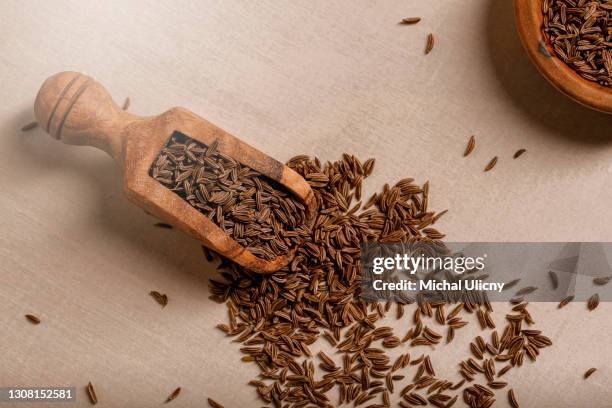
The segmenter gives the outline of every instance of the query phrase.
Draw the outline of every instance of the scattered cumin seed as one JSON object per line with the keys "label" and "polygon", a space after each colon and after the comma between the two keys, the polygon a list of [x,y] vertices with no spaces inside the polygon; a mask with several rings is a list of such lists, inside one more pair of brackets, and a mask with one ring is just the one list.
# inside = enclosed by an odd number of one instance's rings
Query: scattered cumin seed
{"label": "scattered cumin seed", "polygon": [[161,294],[160,292],[156,291],[152,291],[149,293],[157,302],[158,303],[164,307],[168,304],[168,298],[166,294]]}
{"label": "scattered cumin seed", "polygon": [[484,172],[487,172],[494,168],[497,163],[498,159],[497,155],[490,160],[490,161],[486,166],[484,169]]}
{"label": "scattered cumin seed", "polygon": [[221,404],[217,402],[211,398],[207,398],[207,401],[210,407],[211,406],[213,408],[223,408],[225,407]]}
{"label": "scattered cumin seed", "polygon": [[549,275],[552,285],[552,286],[555,291],[558,287],[558,278],[557,274],[553,271],[549,271]]}
{"label": "scattered cumin seed", "polygon": [[427,37],[427,41],[426,45],[425,52],[426,55],[430,53],[433,49],[435,41],[434,35],[431,32]]}
{"label": "scattered cumin seed", "polygon": [[419,17],[409,17],[401,20],[400,24],[406,25],[410,25],[415,24],[421,21],[421,18]]}
{"label": "scattered cumin seed", "polygon": [[[373,240],[408,242],[417,237],[440,241],[430,227],[436,213],[427,210],[429,185],[419,186],[407,177],[393,185],[386,185],[370,199],[364,200],[368,207],[354,210],[353,200],[361,201],[356,192],[366,177],[366,165],[347,153],[340,161],[323,163],[317,159],[299,155],[286,164],[303,177],[313,174],[325,174],[327,179],[317,175],[313,191],[321,209],[311,233],[315,239],[297,244],[297,254],[293,261],[272,276],[253,274],[228,260],[218,259],[221,279],[209,279],[209,287],[213,300],[226,303],[229,321],[217,327],[242,344],[241,351],[248,362],[257,362],[261,377],[251,383],[267,406],[360,406],[375,398],[383,402],[369,406],[382,408],[390,402],[391,394],[404,378],[401,369],[413,366],[417,373],[409,385],[402,384],[400,406],[430,405],[449,407],[459,399],[442,392],[452,387],[457,390],[483,373],[486,378],[485,385],[468,385],[466,402],[473,407],[490,407],[495,401],[493,388],[509,387],[503,381],[495,380],[511,368],[496,370],[495,362],[505,362],[506,367],[522,366],[525,355],[532,359],[553,342],[531,326],[534,322],[522,298],[513,308],[513,314],[507,315],[507,325],[492,334],[490,344],[479,335],[471,350],[478,356],[462,362],[459,371],[464,380],[456,384],[435,375],[431,359],[426,354],[413,358],[407,353],[393,361],[386,348],[404,344],[433,346],[441,343],[442,333],[431,329],[430,323],[444,324],[448,327],[447,340],[469,323],[459,315],[463,312],[476,314],[483,330],[495,327],[492,304],[484,294],[466,291],[459,300],[446,298],[430,300],[422,296],[402,298],[397,314],[392,312],[392,301],[363,302],[359,299],[361,244]],[[393,326],[381,326],[381,320],[391,317],[406,319],[407,308],[414,303],[411,326],[401,340],[394,333]],[[316,355],[308,349],[323,337],[329,341],[335,353],[342,353],[342,364],[337,364],[326,354]],[[416,220],[413,214],[430,214]],[[339,395],[339,402],[331,401],[332,395]],[[380,341],[383,348],[373,344]]]}
{"label": "scattered cumin seed", "polygon": [[589,368],[584,374],[584,379],[586,379],[590,377],[597,369],[597,368],[592,367],[594,368]]}
{"label": "scattered cumin seed", "polygon": [[88,382],[88,384],[86,388],[87,393],[89,397],[90,401],[93,405],[97,404],[98,402],[97,396],[94,388],[91,382]]}
{"label": "scattered cumin seed", "polygon": [[514,153],[513,158],[516,159],[518,158],[526,152],[526,149],[522,148],[521,148]]}
{"label": "scattered cumin seed", "polygon": [[519,278],[517,279],[515,279],[506,283],[505,284],[503,288],[503,292],[504,291],[513,287],[521,281],[521,279]]}
{"label": "scattered cumin seed", "polygon": [[26,314],[25,317],[32,323],[36,325],[40,324],[41,322],[41,321],[37,316],[30,314]]}
{"label": "scattered cumin seed", "polygon": [[600,298],[599,300],[599,295],[596,293],[590,297],[587,302],[587,306],[589,311],[591,311],[595,309],[599,304]]}
{"label": "scattered cumin seed", "polygon": [[520,406],[516,397],[515,393],[513,389],[510,389],[508,392],[508,399],[510,404],[512,408],[520,408]]}
{"label": "scattered cumin seed", "polygon": [[36,120],[25,125],[21,128],[21,131],[24,132],[31,130],[38,127],[39,124]]}
{"label": "scattered cumin seed", "polygon": [[593,283],[600,286],[606,285],[608,283],[612,280],[612,276],[607,276],[605,277],[597,277],[593,279]]}
{"label": "scattered cumin seed", "polygon": [[469,139],[463,156],[465,157],[467,156],[474,150],[475,146],[475,136],[472,135]]}
{"label": "scattered cumin seed", "polygon": [[168,396],[165,402],[166,403],[172,401],[178,397],[181,391],[181,387],[178,387]]}
{"label": "scattered cumin seed", "polygon": [[560,302],[558,306],[559,309],[564,307],[568,304],[574,299],[574,295],[570,295],[568,296],[562,300]]}
{"label": "scattered cumin seed", "polygon": [[172,229],[173,227],[172,225],[165,223],[159,222],[152,225],[155,227],[167,229]]}
{"label": "scattered cumin seed", "polygon": [[130,107],[131,101],[129,97],[126,97],[122,106],[122,110],[126,111]]}

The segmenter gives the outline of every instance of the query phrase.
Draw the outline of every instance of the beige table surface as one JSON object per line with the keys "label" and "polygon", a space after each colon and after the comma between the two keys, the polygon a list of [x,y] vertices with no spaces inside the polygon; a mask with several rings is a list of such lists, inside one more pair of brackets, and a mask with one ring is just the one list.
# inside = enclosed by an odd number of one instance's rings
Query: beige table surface
{"label": "beige table surface", "polygon": [[[190,109],[283,161],[298,153],[316,154],[324,160],[337,158],[344,151],[378,159],[376,170],[368,185],[369,192],[405,176],[431,182],[431,207],[451,210],[439,224],[450,240],[612,241],[612,117],[587,110],[560,95],[541,78],[522,51],[514,27],[510,0],[208,1],[3,1],[0,13],[0,233],[0,386],[57,385],[78,387],[78,406],[89,406],[82,386],[93,381],[102,407],[158,407],[176,386],[184,390],[171,407],[204,406],[209,395],[231,407],[258,406],[254,390],[243,385],[259,371],[239,361],[238,346],[212,327],[226,318],[225,306],[208,301],[207,281],[213,270],[202,258],[198,243],[176,231],[153,228],[154,220],[123,198],[118,171],[104,152],[60,144],[38,130],[23,134],[18,129],[33,118],[32,102],[44,78],[61,70],[78,70],[92,75],[105,84],[118,102],[130,95],[134,114],[150,115],[179,104]],[[559,313],[553,304],[535,304],[531,308],[538,325],[556,342],[537,361],[507,375],[526,407],[611,407],[612,353],[610,303],[588,314],[583,304],[572,304]],[[453,344],[431,357],[441,372],[455,377],[456,352],[463,356],[471,335],[466,328]],[[168,294],[171,302],[163,311],[146,293],[154,288]],[[469,135],[477,135],[477,147],[470,158],[461,158]],[[436,33],[436,46],[429,56],[422,55],[428,32]],[[417,26],[398,26],[398,20],[415,14],[424,18]],[[37,327],[25,322],[24,313],[37,313],[44,322]],[[481,169],[495,155],[500,156],[498,166],[486,175]],[[580,376],[591,365],[600,369],[586,382]],[[510,157],[522,147],[529,151],[517,161]],[[503,392],[499,406],[508,406]]]}

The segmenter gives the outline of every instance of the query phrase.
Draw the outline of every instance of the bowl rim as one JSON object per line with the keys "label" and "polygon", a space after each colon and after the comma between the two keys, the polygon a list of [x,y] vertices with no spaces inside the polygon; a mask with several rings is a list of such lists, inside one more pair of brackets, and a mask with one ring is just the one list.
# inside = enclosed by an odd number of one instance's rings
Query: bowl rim
{"label": "bowl rim", "polygon": [[556,56],[551,46],[544,40],[541,28],[543,17],[541,10],[542,0],[514,0],[514,7],[516,26],[522,43],[530,58],[540,72],[553,86],[566,95],[585,106],[603,112],[612,114],[612,87],[605,87],[596,83],[583,78]]}

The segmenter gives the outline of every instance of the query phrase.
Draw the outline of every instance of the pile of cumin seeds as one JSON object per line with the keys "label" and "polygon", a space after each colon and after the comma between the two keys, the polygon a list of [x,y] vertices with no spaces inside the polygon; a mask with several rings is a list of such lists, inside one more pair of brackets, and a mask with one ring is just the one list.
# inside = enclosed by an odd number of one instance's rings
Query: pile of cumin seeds
{"label": "pile of cumin seeds", "polygon": [[175,131],[150,168],[150,176],[177,194],[195,208],[216,223],[222,230],[257,256],[270,260],[287,253],[309,233],[305,225],[305,209],[302,203],[282,186],[230,157],[218,151],[216,142],[207,146],[179,132]]}
{"label": "pile of cumin seeds", "polygon": [[604,86],[612,87],[612,2],[605,0],[542,0],[543,21],[542,30],[545,38],[552,47],[556,56],[562,60],[582,77],[588,80]]}
{"label": "pile of cumin seeds", "polygon": [[[219,270],[222,279],[209,281],[213,299],[227,304],[229,321],[216,326],[241,344],[242,361],[259,366],[260,376],[249,383],[264,402],[276,407],[337,406],[348,404],[355,406],[390,407],[391,398],[400,398],[401,407],[430,404],[437,407],[451,407],[459,400],[462,388],[481,376],[485,382],[477,393],[489,395],[506,386],[499,378],[512,368],[522,365],[524,354],[534,359],[551,341],[530,326],[534,324],[526,303],[516,304],[500,337],[491,313],[492,306],[485,297],[471,296],[465,301],[438,300],[430,301],[421,296],[404,302],[366,302],[359,297],[361,282],[360,252],[362,243],[378,241],[414,242],[419,241],[438,242],[445,236],[431,225],[441,216],[428,209],[429,185],[419,186],[411,179],[404,179],[394,185],[385,184],[380,192],[361,203],[362,182],[374,169],[374,160],[360,162],[355,156],[345,155],[340,161],[324,163],[306,156],[297,156],[287,164],[307,179],[309,174],[325,174],[328,181],[311,184],[320,208],[310,235],[297,249],[296,257],[289,265],[273,275],[254,274],[225,259],[220,259]],[[460,363],[454,380],[437,375],[434,365],[435,349],[446,344],[434,324],[443,324],[450,342],[454,332],[469,323],[461,318],[463,313],[474,314],[484,321],[483,331],[491,331],[489,342],[476,339],[475,343],[486,362],[471,361],[465,370]],[[407,333],[396,333],[393,327],[383,325],[383,320],[395,305],[395,317],[407,323]],[[313,352],[321,339],[336,352],[330,354]],[[481,407],[481,400],[466,392],[462,398],[472,407]],[[495,399],[487,398],[487,404],[493,405]],[[414,312],[405,313],[409,306]]]}

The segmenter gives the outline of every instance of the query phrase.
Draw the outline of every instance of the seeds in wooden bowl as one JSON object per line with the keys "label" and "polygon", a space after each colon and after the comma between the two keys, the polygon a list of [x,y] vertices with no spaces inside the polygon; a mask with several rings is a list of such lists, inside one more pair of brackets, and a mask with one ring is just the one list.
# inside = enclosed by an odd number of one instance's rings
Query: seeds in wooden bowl
{"label": "seeds in wooden bowl", "polygon": [[[150,175],[163,185],[173,191],[197,210],[212,220],[227,234],[254,254],[267,260],[272,260],[278,256],[287,254],[289,250],[308,235],[310,229],[305,226],[305,209],[302,203],[282,186],[230,157],[218,151],[216,142],[207,146],[179,132],[175,131],[150,168]],[[326,175],[315,172],[303,175],[313,185],[320,185],[328,182]]]}
{"label": "seeds in wooden bowl", "polygon": [[610,21],[612,21],[612,3],[607,0],[581,0],[577,1],[569,0],[543,0],[542,5],[543,21],[542,30],[545,40],[553,49],[555,55],[582,77],[589,81],[595,82],[603,86],[612,86],[612,43],[610,36]]}

